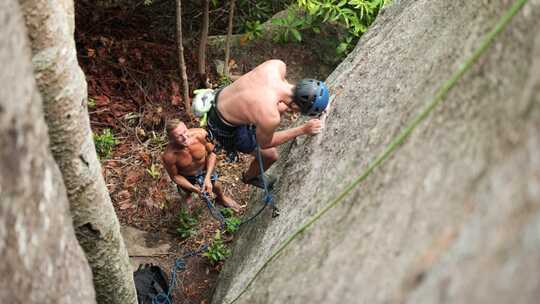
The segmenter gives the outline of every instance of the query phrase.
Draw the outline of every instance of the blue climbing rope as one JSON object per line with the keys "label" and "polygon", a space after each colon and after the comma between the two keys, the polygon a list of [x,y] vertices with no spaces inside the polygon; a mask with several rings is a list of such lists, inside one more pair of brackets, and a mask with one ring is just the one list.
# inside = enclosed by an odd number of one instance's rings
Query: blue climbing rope
{"label": "blue climbing rope", "polygon": [[176,284],[177,278],[177,273],[186,269],[186,265],[185,260],[186,258],[194,256],[203,252],[207,250],[209,244],[205,244],[199,249],[195,251],[188,252],[181,257],[175,259],[175,264],[171,270],[171,278],[169,282],[168,290],[166,293],[162,292],[152,298],[152,304],[172,304],[172,298],[171,293]]}
{"label": "blue climbing rope", "polygon": [[[264,190],[264,198],[263,200],[264,204],[254,215],[247,219],[241,222],[240,225],[246,224],[254,219],[261,214],[268,205],[272,206],[272,217],[276,217],[279,216],[279,209],[275,206],[272,193],[270,192],[266,178],[264,174],[264,170],[262,156],[260,146],[257,142],[256,147],[256,156],[259,167],[260,177],[263,182]],[[253,139],[256,143],[256,136],[253,132]]]}
{"label": "blue climbing rope", "polygon": [[152,299],[152,304],[172,304],[171,292],[176,283],[177,276],[177,272],[180,271],[185,270],[186,266],[185,262],[184,262],[183,258],[178,258],[175,260],[175,264],[173,267],[171,271],[171,277],[167,293],[160,293],[154,297]]}
{"label": "blue climbing rope", "polygon": [[212,200],[207,192],[202,192],[202,198],[206,203],[211,215],[220,222],[220,227],[222,231],[225,227],[225,218],[212,201]]}

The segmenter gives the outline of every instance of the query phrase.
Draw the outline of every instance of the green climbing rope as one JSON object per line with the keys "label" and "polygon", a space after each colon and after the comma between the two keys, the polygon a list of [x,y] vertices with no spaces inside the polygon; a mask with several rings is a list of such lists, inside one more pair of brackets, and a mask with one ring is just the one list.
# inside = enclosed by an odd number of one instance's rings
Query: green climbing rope
{"label": "green climbing rope", "polygon": [[483,39],[480,46],[458,69],[438,90],[436,94],[433,98],[427,105],[412,121],[386,148],[368,167],[363,173],[349,184],[338,196],[311,218],[289,237],[281,245],[263,264],[240,293],[229,304],[235,303],[247,290],[258,276],[266,267],[272,261],[298,236],[332,208],[339,204],[355,187],[369,176],[371,172],[392,154],[405,140],[420,123],[430,114],[433,109],[441,103],[450,90],[457,82],[472,66],[485,51],[493,42],[495,37],[504,29],[509,22],[526,3],[529,0],[517,0],[512,6],[500,19],[496,25]]}

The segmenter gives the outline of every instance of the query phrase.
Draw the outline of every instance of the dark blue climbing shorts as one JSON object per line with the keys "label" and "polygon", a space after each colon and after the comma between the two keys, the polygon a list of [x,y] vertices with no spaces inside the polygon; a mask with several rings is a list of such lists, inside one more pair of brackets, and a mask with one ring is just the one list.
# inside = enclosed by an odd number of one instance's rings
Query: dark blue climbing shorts
{"label": "dark blue climbing shorts", "polygon": [[[204,184],[204,179],[206,175],[206,173],[205,171],[201,171],[196,174],[197,175],[191,176],[185,176],[185,177],[191,184],[196,185],[200,185]],[[211,181],[213,185],[217,180],[218,178],[218,176],[217,172],[214,172],[211,176]]]}
{"label": "dark blue climbing shorts", "polygon": [[236,128],[234,137],[235,143],[235,147],[237,151],[248,154],[255,151],[257,144],[255,140],[255,128],[251,126],[244,125]]}

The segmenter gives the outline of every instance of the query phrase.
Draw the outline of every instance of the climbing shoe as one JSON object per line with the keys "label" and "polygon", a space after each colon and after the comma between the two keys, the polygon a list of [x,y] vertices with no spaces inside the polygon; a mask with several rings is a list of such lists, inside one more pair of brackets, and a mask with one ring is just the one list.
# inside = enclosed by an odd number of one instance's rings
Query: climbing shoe
{"label": "climbing shoe", "polygon": [[[258,175],[254,177],[247,179],[243,174],[242,179],[242,180],[245,184],[249,184],[259,188],[264,189],[264,183],[260,175]],[[267,184],[268,189],[272,189],[275,182],[276,182],[277,178],[271,175],[265,174],[265,177]]]}

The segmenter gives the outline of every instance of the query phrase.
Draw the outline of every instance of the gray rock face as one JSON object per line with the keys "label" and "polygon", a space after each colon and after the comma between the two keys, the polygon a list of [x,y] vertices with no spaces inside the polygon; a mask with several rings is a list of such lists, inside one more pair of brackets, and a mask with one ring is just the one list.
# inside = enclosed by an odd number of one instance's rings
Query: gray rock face
{"label": "gray rock face", "polygon": [[[540,0],[530,0],[477,63],[399,149],[338,205],[323,216],[289,245],[257,278],[249,289],[236,303],[538,303],[540,296],[540,24]],[[302,138],[282,149],[282,159],[273,170],[281,177],[274,192],[283,215],[272,220],[267,212],[240,231],[232,256],[226,264],[212,303],[228,303],[238,295],[266,260],[291,234],[335,197],[368,166],[433,96],[437,89],[478,47],[481,39],[495,24],[512,1],[462,1],[420,0],[398,1],[384,11],[353,52],[329,77],[333,100],[323,133],[313,138]]]}

